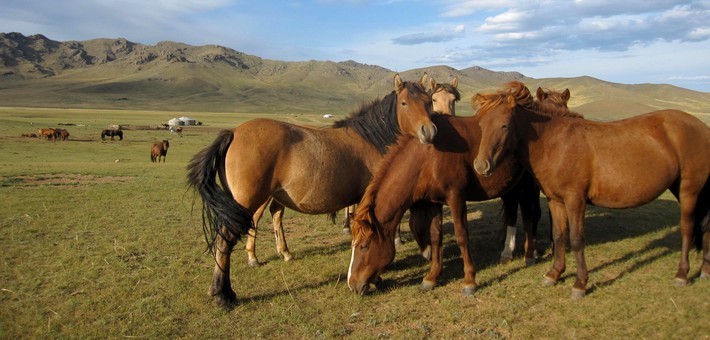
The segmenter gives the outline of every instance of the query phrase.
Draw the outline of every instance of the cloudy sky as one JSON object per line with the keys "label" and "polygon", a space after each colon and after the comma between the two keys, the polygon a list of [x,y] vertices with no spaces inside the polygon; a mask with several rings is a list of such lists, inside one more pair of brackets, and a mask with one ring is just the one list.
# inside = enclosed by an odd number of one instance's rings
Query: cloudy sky
{"label": "cloudy sky", "polygon": [[58,41],[123,37],[133,42],[152,45],[167,40],[196,45],[217,44],[264,58],[288,61],[323,60],[339,61],[350,60],[382,66],[394,71],[402,71],[436,65],[446,65],[459,69],[478,66],[498,71],[517,71],[534,78],[590,76],[618,83],[665,83],[710,93],[710,0],[690,1],[664,0],[408,0],[287,0],[283,1],[229,0],[1,0],[0,5],[0,32],[19,32],[26,35],[41,34]]}

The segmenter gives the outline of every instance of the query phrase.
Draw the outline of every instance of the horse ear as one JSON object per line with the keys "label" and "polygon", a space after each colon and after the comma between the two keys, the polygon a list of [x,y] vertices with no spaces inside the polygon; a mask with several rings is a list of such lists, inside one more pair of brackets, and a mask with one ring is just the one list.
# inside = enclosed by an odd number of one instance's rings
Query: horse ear
{"label": "horse ear", "polygon": [[399,74],[397,73],[394,78],[394,89],[396,92],[400,92],[403,88],[404,86],[403,82]]}
{"label": "horse ear", "polygon": [[545,99],[546,95],[546,94],[541,87],[538,87],[536,93],[536,94],[538,101],[543,101]]}
{"label": "horse ear", "polygon": [[419,81],[419,83],[422,87],[426,89],[427,82],[427,78],[428,80],[430,78],[426,72],[424,72],[421,77]]}
{"label": "horse ear", "polygon": [[454,77],[451,83],[451,85],[455,88],[457,88],[458,84],[458,80],[457,77]]}
{"label": "horse ear", "polygon": [[565,90],[562,94],[562,98],[565,102],[566,103],[570,98],[570,93],[569,89],[565,89]]}
{"label": "horse ear", "polygon": [[479,93],[476,94],[476,95],[472,97],[471,104],[473,109],[476,109],[480,104],[483,101],[484,97]]}
{"label": "horse ear", "polygon": [[514,96],[511,94],[510,94],[506,96],[507,105],[509,109],[513,109],[516,105],[517,104],[515,96]]}

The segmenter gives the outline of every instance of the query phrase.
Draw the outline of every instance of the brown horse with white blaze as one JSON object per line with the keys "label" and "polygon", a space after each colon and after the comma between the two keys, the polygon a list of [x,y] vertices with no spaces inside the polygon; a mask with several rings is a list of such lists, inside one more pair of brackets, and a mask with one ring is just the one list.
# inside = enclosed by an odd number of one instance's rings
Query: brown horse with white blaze
{"label": "brown horse with white blaze", "polygon": [[[565,252],[569,226],[570,245],[577,267],[577,277],[573,287],[572,297],[579,298],[585,295],[588,276],[584,252],[584,215],[587,204],[611,208],[628,208],[640,206],[654,200],[668,188],[680,202],[681,257],[675,279],[678,285],[688,284],[689,252],[692,243],[704,252],[701,277],[710,276],[710,137],[710,128],[697,118],[678,110],[661,110],[614,122],[597,122],[583,119],[572,113],[555,110],[535,104],[521,105],[508,96],[494,95],[479,95],[482,141],[474,166],[477,172],[485,176],[496,175],[501,161],[513,156],[532,172],[548,200],[553,220],[554,260],[552,267],[545,276],[544,284],[555,285],[565,270]],[[524,86],[518,83],[510,86]]]}
{"label": "brown horse with white blaze", "polygon": [[[286,207],[302,213],[319,214],[333,212],[358,202],[388,145],[394,142],[399,134],[411,135],[421,143],[430,143],[436,134],[436,126],[430,121],[431,98],[418,83],[403,82],[398,74],[394,76],[394,91],[384,97],[362,107],[360,111],[328,128],[310,128],[267,119],[251,120],[230,131],[223,131],[211,145],[194,156],[188,167],[188,182],[201,196],[203,203],[203,227],[208,245],[215,258],[215,266],[209,294],[216,297],[220,305],[229,305],[237,300],[230,279],[230,255],[238,239],[254,229],[254,217],[262,213],[270,197],[281,207]],[[281,214],[274,214],[274,219],[281,219]]]}

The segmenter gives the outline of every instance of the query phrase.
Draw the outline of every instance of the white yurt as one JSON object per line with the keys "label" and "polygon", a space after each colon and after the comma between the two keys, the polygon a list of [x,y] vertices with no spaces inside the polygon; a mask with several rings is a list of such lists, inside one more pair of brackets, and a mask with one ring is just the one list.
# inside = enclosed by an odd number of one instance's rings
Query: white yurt
{"label": "white yurt", "polygon": [[168,121],[168,125],[173,126],[181,126],[185,125],[185,122],[178,118],[173,118]]}
{"label": "white yurt", "polygon": [[182,116],[184,117],[177,118],[180,120],[185,123],[182,125],[193,126],[197,124],[197,123],[195,119],[190,117]]}

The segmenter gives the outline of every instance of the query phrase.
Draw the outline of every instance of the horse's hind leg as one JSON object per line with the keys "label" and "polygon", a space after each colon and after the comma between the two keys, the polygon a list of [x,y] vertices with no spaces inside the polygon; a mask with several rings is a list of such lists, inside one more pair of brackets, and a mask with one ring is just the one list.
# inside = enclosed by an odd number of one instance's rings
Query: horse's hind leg
{"label": "horse's hind leg", "polygon": [[216,237],[214,246],[215,252],[215,267],[213,273],[213,277],[212,284],[209,290],[209,295],[217,297],[217,302],[220,306],[227,307],[236,302],[236,294],[231,287],[230,272],[230,256],[236,241],[233,235],[227,229],[223,227],[221,233]]}
{"label": "horse's hind leg", "polygon": [[518,203],[519,203],[520,188],[519,186],[513,189],[514,191],[508,193],[502,196],[504,220],[503,226],[505,229],[505,238],[503,244],[503,249],[500,256],[500,263],[508,263],[512,261],[516,240],[517,227],[516,227]]}
{"label": "horse's hind leg", "polygon": [[276,249],[277,253],[281,255],[285,261],[290,261],[293,257],[288,248],[285,238],[285,233],[284,233],[282,220],[284,213],[285,207],[281,204],[273,200],[270,206],[270,211],[272,215],[272,219],[274,231],[276,245]]}
{"label": "horse's hind leg", "polygon": [[351,233],[351,222],[356,208],[356,204],[354,204],[344,208],[345,216],[343,223],[343,228],[342,230],[343,234],[350,235]]}
{"label": "horse's hind leg", "polygon": [[536,237],[537,233],[538,224],[541,217],[540,198],[539,194],[540,190],[534,182],[531,182],[524,190],[520,202],[520,206],[525,234],[525,257],[526,265],[529,266],[534,264],[538,256]]}
{"label": "horse's hind leg", "polygon": [[249,266],[255,267],[261,264],[258,259],[255,253],[255,242],[257,234],[257,229],[259,221],[261,218],[266,207],[270,203],[270,198],[262,205],[256,211],[253,216],[254,224],[254,228],[249,230],[247,235],[247,239],[245,249],[247,253]]}
{"label": "horse's hind leg", "polygon": [[[688,282],[688,273],[690,268],[689,261],[689,254],[692,240],[694,235],[699,238],[702,237],[702,248],[707,249],[707,230],[703,234],[700,229],[701,223],[705,222],[701,220],[695,221],[701,214],[696,215],[696,208],[702,209],[699,205],[705,205],[704,198],[700,196],[704,194],[707,189],[701,190],[692,190],[692,184],[680,182],[680,191],[677,196],[679,200],[681,213],[680,224],[681,235],[682,239],[681,244],[681,256],[678,267],[678,270],[675,276],[675,284],[678,286],[685,286]],[[710,265],[705,265],[710,259],[708,258],[707,251],[704,251],[704,258],[701,270],[705,269],[707,270]],[[698,230],[693,230],[696,226]]]}

